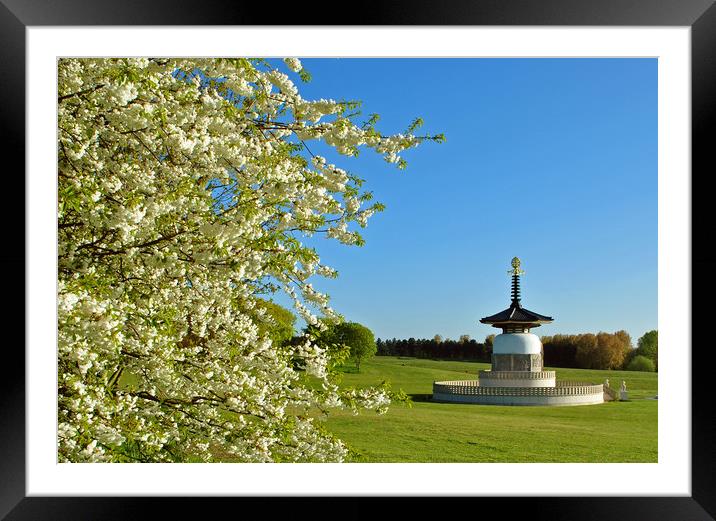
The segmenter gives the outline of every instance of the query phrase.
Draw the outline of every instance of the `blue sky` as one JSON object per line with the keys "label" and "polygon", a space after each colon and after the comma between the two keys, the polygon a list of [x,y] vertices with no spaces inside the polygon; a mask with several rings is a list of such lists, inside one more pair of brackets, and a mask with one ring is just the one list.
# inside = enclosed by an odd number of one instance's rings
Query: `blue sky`
{"label": "blue sky", "polygon": [[311,240],[325,263],[339,270],[338,280],[317,279],[313,285],[331,295],[332,306],[350,320],[365,324],[380,338],[429,338],[437,334],[453,339],[464,333],[479,340],[498,330],[479,323],[479,319],[509,306],[509,261],[516,255],[523,260],[522,303],[528,309],[554,317],[554,323],[534,330],[537,335],[625,330],[635,339],[657,325],[657,59],[401,59],[301,59],[314,79],[298,87],[305,98],[361,99],[364,114],[380,113],[378,129],[384,133],[402,132],[416,116],[423,117],[425,133],[445,133],[445,144],[426,143],[404,154],[410,165],[402,172],[367,150],[357,158],[345,158],[313,144],[311,149],[366,180],[364,187],[388,208],[372,218],[363,233],[367,245],[359,248],[341,245],[332,240]]}

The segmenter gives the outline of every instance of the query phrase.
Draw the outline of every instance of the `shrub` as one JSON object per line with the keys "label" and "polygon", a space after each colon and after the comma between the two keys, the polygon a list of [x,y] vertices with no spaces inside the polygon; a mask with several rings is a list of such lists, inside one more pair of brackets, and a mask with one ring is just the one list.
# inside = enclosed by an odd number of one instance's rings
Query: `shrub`
{"label": "shrub", "polygon": [[626,369],[632,371],[655,372],[655,366],[654,362],[650,359],[644,356],[640,355],[636,355],[629,363]]}

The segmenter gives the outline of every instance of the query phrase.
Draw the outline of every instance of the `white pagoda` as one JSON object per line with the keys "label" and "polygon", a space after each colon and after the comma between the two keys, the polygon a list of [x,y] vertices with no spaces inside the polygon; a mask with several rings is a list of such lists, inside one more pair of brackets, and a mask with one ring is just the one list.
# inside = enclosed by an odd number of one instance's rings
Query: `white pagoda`
{"label": "white pagoda", "polygon": [[433,401],[502,405],[581,405],[602,403],[604,399],[603,385],[577,382],[557,382],[555,371],[543,371],[543,353],[542,344],[538,336],[530,332],[530,329],[552,322],[552,317],[539,314],[522,307],[520,296],[520,277],[524,272],[520,269],[521,261],[516,257],[511,261],[512,268],[509,272],[512,277],[511,303],[508,308],[496,314],[482,318],[480,322],[502,329],[502,333],[494,337],[491,370],[478,371],[479,380],[433,382]]}

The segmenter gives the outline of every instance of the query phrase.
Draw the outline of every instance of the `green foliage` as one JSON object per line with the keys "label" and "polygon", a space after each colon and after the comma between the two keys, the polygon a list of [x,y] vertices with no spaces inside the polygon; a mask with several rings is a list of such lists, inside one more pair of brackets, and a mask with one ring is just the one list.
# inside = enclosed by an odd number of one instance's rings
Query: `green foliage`
{"label": "green foliage", "polygon": [[406,133],[411,133],[422,126],[424,124],[424,120],[423,119],[418,117],[414,119],[407,129]]}
{"label": "green foliage", "polygon": [[626,369],[630,371],[634,371],[655,372],[656,368],[654,363],[651,359],[641,355],[635,355],[632,359],[627,365]]}
{"label": "green foliage", "polygon": [[305,83],[310,82],[312,78],[311,74],[307,71],[307,70],[303,69],[298,72],[298,74],[301,80]]}
{"label": "green foliage", "polygon": [[296,319],[295,315],[290,311],[272,301],[257,298],[255,310],[264,310],[264,316],[259,318],[259,312],[253,315],[257,322],[261,334],[268,334],[274,345],[281,346],[287,343],[294,336],[294,326]]}
{"label": "green foliage", "polygon": [[650,359],[654,364],[657,369],[658,367],[658,330],[647,331],[642,337],[640,337],[637,342],[637,350],[636,354]]}
{"label": "green foliage", "polygon": [[343,322],[335,325],[331,328],[330,337],[333,342],[339,345],[343,345],[349,348],[349,356],[353,360],[358,371],[360,371],[360,365],[361,361],[375,354],[377,349],[375,338],[372,331],[368,328],[358,323],[352,322]]}
{"label": "green foliage", "polygon": [[380,115],[376,113],[372,113],[374,114],[370,114],[369,119],[363,124],[363,128],[373,128],[377,123],[380,119]]}
{"label": "green foliage", "polygon": [[[323,317],[318,319],[325,327],[322,329],[315,325],[308,325],[303,329],[304,334],[311,338],[315,344],[328,351],[329,362],[329,370],[334,374],[338,373],[350,356],[350,347],[336,342],[333,332],[333,328],[338,322],[327,317]],[[298,336],[293,338],[293,342],[298,343],[303,342],[303,337]]]}

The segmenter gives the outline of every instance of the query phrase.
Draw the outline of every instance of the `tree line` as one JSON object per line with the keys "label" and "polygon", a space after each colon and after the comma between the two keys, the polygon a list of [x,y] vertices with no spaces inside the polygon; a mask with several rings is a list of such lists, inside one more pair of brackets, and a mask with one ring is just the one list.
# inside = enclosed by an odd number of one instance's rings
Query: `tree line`
{"label": "tree line", "polygon": [[432,358],[456,360],[464,360],[486,362],[490,362],[492,347],[469,338],[462,337],[458,340],[442,339],[437,335],[432,339],[417,339],[413,338],[405,339],[376,339],[377,356],[407,356],[419,358]]}
{"label": "tree line", "polygon": [[[361,361],[374,355],[383,356],[403,356],[421,358],[474,361],[490,363],[495,334],[489,335],[480,343],[465,333],[455,340],[436,335],[430,339],[374,339],[372,331],[365,326],[354,322],[332,324],[326,323],[327,329],[321,333],[314,327],[306,327],[300,335],[293,336],[295,317],[290,311],[272,302],[261,301],[261,306],[270,318],[270,324],[263,325],[276,345],[288,342],[298,345],[305,340],[304,334],[311,333],[318,344],[327,349],[335,349],[337,345],[346,348],[343,358],[352,360],[359,371]],[[635,348],[629,335],[624,329],[611,333],[559,334],[541,337],[543,348],[543,364],[547,367],[555,367],[611,370],[618,369],[655,372],[658,368],[658,330],[648,331],[638,339]]]}
{"label": "tree line", "polygon": [[[545,366],[555,367],[595,369],[619,369],[643,371],[656,371],[658,367],[658,332],[654,330],[646,333],[638,339],[636,349],[632,344],[631,336],[625,331],[621,330],[611,333],[603,332],[565,335],[561,334],[541,337],[543,348],[543,362]],[[467,335],[462,335],[458,340],[444,339],[439,335],[429,339],[376,339],[377,356],[407,356],[421,358],[491,362],[493,335],[487,336],[483,342],[478,342]]]}

